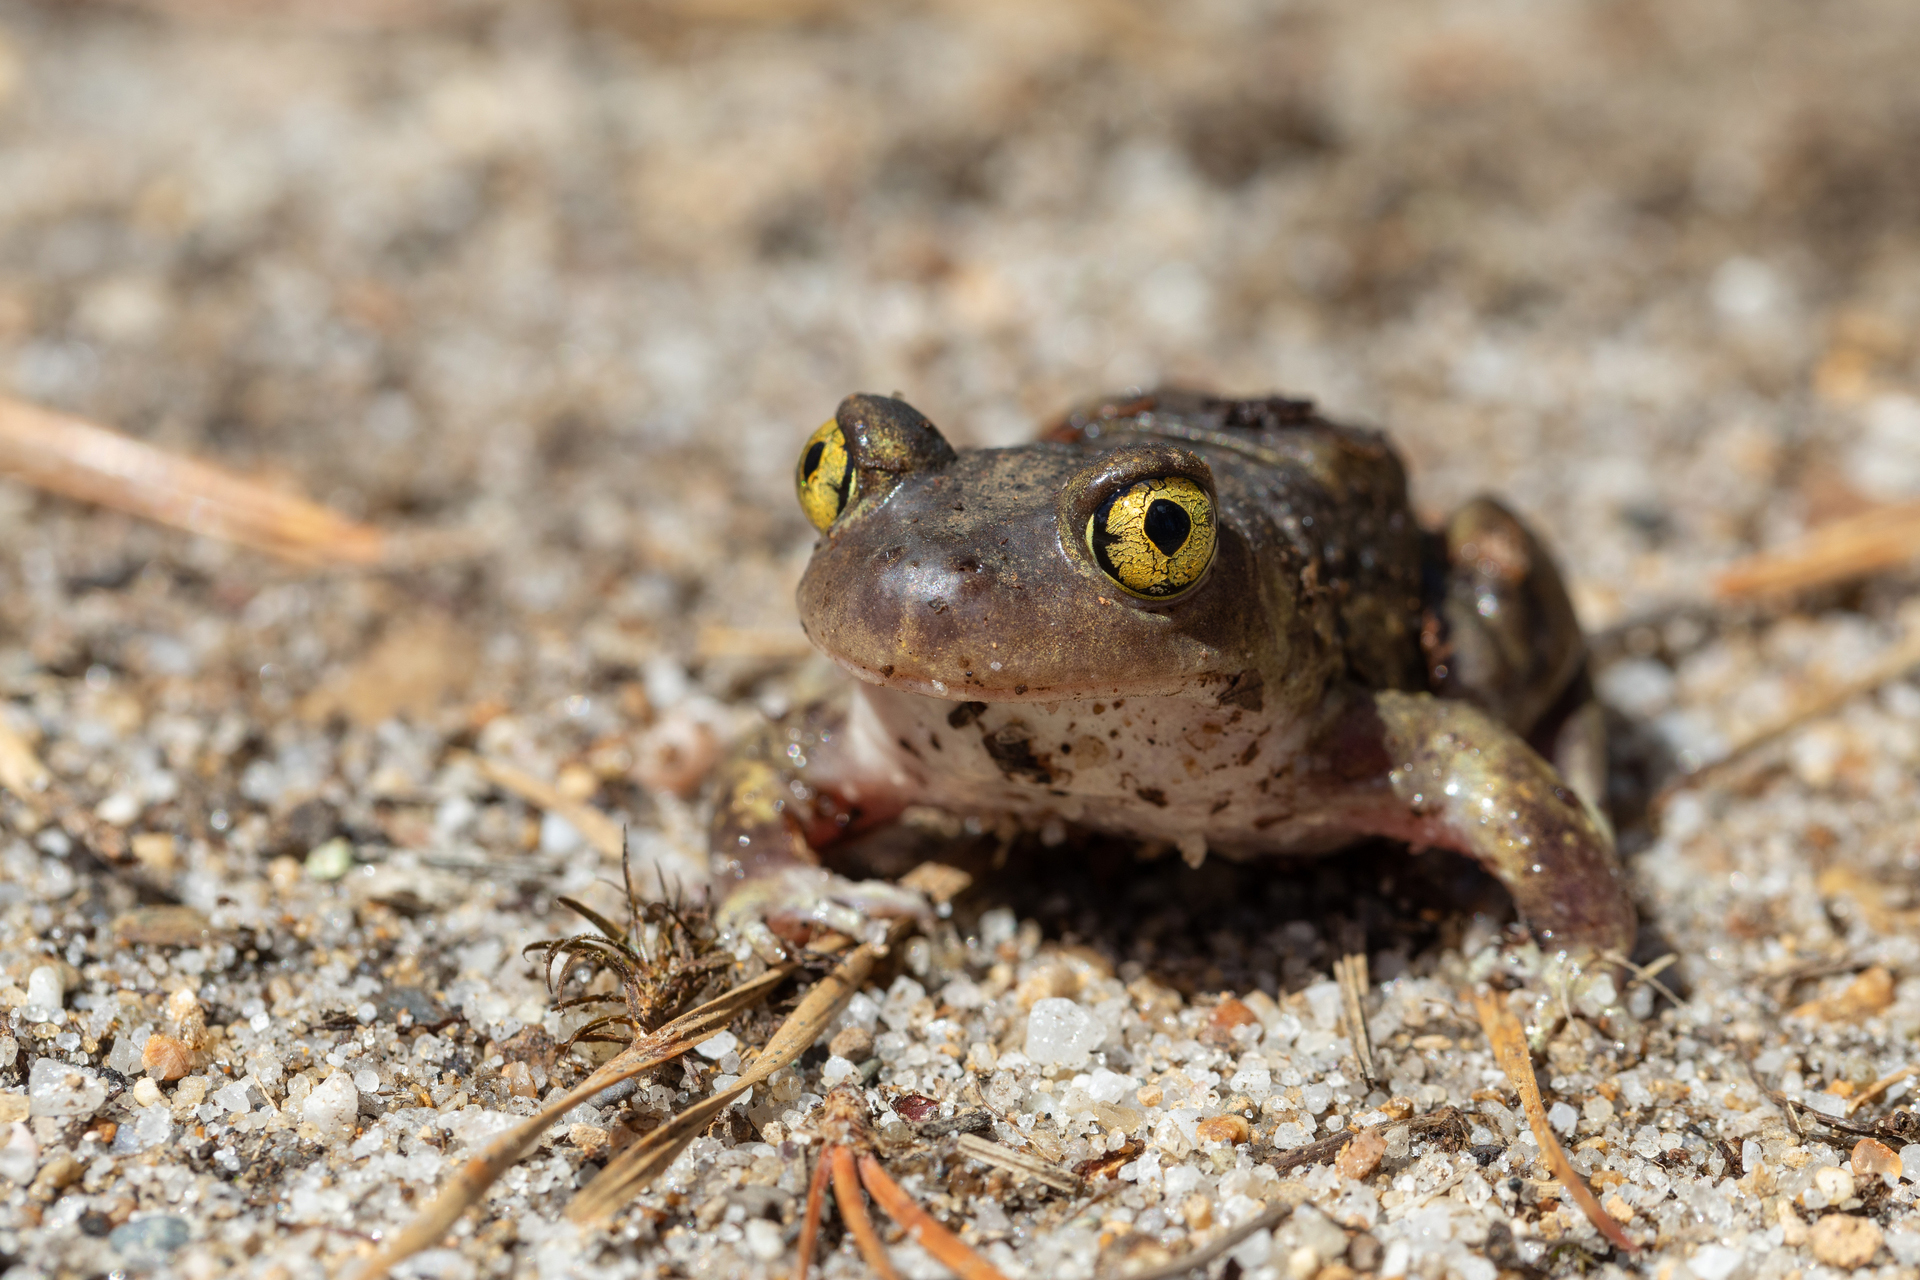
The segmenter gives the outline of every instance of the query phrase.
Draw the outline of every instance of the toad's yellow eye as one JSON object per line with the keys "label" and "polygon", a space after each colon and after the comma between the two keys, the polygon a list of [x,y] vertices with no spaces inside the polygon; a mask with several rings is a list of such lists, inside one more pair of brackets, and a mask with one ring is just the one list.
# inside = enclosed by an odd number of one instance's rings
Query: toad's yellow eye
{"label": "toad's yellow eye", "polygon": [[1131,594],[1161,600],[1180,594],[1198,581],[1212,560],[1216,541],[1216,521],[1212,497],[1202,486],[1183,476],[1170,476],[1140,481],[1114,495],[1090,517],[1087,532],[1088,547],[1099,567]]}
{"label": "toad's yellow eye", "polygon": [[854,496],[856,477],[844,435],[838,423],[830,420],[817,429],[808,440],[796,469],[796,487],[799,500],[806,516],[817,529],[825,531],[849,504]]}

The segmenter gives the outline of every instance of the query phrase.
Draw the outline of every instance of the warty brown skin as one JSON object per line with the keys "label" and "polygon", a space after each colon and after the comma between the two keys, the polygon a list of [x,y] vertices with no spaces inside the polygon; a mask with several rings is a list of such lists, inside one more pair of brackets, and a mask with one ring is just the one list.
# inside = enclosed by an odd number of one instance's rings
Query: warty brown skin
{"label": "warty brown skin", "polygon": [[[801,619],[812,641],[862,682],[845,717],[814,710],[808,727],[784,726],[730,764],[713,836],[717,872],[733,881],[723,913],[792,933],[899,905],[875,887],[855,891],[811,868],[814,851],[916,803],[1035,825],[1054,820],[1178,844],[1187,855],[1323,851],[1371,834],[1468,853],[1502,881],[1545,946],[1578,954],[1629,949],[1636,925],[1603,820],[1526,739],[1557,755],[1592,792],[1596,718],[1584,703],[1583,647],[1556,572],[1526,528],[1493,501],[1471,503],[1439,535],[1423,535],[1409,510],[1403,467],[1383,436],[1326,423],[1303,402],[1161,392],[1093,405],[1027,446],[955,453],[929,422],[897,399],[852,395],[836,413],[854,476],[844,508],[822,536],[798,590]],[[1144,479],[1186,479],[1210,495],[1218,529],[1210,567],[1180,595],[1148,600],[1123,589],[1091,552],[1087,520],[1111,496]]]}

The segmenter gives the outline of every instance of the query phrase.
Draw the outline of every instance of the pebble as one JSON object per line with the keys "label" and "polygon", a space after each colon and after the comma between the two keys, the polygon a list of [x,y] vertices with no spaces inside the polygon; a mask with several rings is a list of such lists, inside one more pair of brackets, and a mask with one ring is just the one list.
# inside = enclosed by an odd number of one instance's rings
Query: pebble
{"label": "pebble", "polygon": [[146,1269],[163,1265],[191,1236],[190,1224],[183,1218],[166,1215],[156,1215],[130,1221],[114,1229],[108,1236],[108,1241],[132,1267]]}
{"label": "pebble", "polygon": [[1024,1052],[1036,1065],[1075,1068],[1086,1064],[1105,1039],[1105,1029],[1092,1011],[1065,997],[1049,997],[1035,1002],[1029,1016]]}
{"label": "pebble", "polygon": [[76,1118],[90,1116],[106,1101],[107,1083],[90,1068],[75,1066],[46,1057],[35,1060],[30,1072],[28,1087],[31,1115],[38,1117]]}
{"label": "pebble", "polygon": [[141,1051],[141,1063],[150,1079],[161,1082],[172,1082],[186,1076],[192,1069],[192,1052],[184,1042],[172,1036],[156,1033],[149,1036]]}
{"label": "pebble", "polygon": [[743,1231],[748,1251],[761,1261],[770,1263],[781,1259],[785,1251],[785,1244],[779,1225],[765,1218],[755,1218],[744,1224]]}
{"label": "pebble", "polygon": [[711,1061],[716,1061],[739,1048],[739,1038],[730,1031],[722,1031],[695,1047],[695,1053]]}
{"label": "pebble", "polygon": [[324,1137],[334,1141],[352,1134],[358,1110],[359,1092],[346,1072],[336,1071],[311,1091],[300,1109],[303,1119],[317,1128]]}
{"label": "pebble", "polygon": [[1852,1174],[1846,1170],[1838,1167],[1827,1166],[1817,1169],[1813,1176],[1814,1187],[1825,1197],[1828,1205],[1838,1205],[1856,1195],[1856,1185]]}
{"label": "pebble", "polygon": [[1871,1138],[1863,1138],[1855,1145],[1850,1158],[1851,1170],[1856,1180],[1880,1177],[1890,1186],[1896,1184],[1901,1177],[1903,1165],[1901,1157],[1885,1144]]}
{"label": "pebble", "polygon": [[1335,1162],[1337,1171],[1344,1177],[1355,1180],[1365,1180],[1376,1172],[1386,1152],[1386,1139],[1374,1130],[1364,1130],[1343,1148]]}
{"label": "pebble", "polygon": [[22,1012],[30,1021],[45,1022],[57,1020],[63,1005],[65,992],[61,973],[56,966],[40,965],[29,971],[26,988],[26,1005]]}
{"label": "pebble", "polygon": [[1816,1260],[1827,1265],[1849,1269],[1863,1266],[1870,1262],[1879,1250],[1883,1239],[1881,1229],[1869,1219],[1841,1213],[1832,1213],[1823,1217],[1813,1225],[1809,1233],[1808,1245]]}
{"label": "pebble", "polygon": [[[849,1026],[837,1033],[829,1043],[829,1050],[832,1055],[854,1062],[863,1062],[873,1055],[874,1037],[870,1030],[857,1026]],[[990,1055],[983,1065],[986,1070],[991,1070],[992,1065]],[[986,1046],[973,1046],[979,1048]]]}
{"label": "pebble", "polygon": [[354,860],[352,845],[344,838],[338,837],[324,842],[310,850],[305,859],[305,871],[309,878],[321,882],[337,880],[347,875],[352,868]]}
{"label": "pebble", "polygon": [[1687,1268],[1697,1280],[1726,1280],[1745,1258],[1741,1251],[1717,1244],[1706,1244],[1697,1248],[1687,1261]]}
{"label": "pebble", "polygon": [[28,1125],[23,1122],[15,1122],[7,1129],[5,1142],[0,1144],[0,1178],[21,1186],[27,1185],[33,1177],[39,1161],[40,1148]]}

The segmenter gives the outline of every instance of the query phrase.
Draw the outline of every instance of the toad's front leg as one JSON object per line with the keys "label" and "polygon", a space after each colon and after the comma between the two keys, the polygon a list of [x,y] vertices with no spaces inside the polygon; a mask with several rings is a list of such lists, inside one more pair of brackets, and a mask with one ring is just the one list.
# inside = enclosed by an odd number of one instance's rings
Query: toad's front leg
{"label": "toad's front leg", "polygon": [[1638,921],[1606,827],[1558,773],[1514,732],[1472,704],[1425,694],[1380,690],[1351,705],[1322,740],[1327,769],[1339,779],[1340,822],[1353,832],[1389,836],[1419,846],[1446,848],[1472,856],[1507,888],[1518,910],[1545,947],[1582,957],[1631,951]]}
{"label": "toad's front leg", "polygon": [[822,867],[817,853],[897,816],[915,796],[917,783],[886,753],[872,749],[870,727],[864,728],[843,700],[816,704],[770,724],[741,744],[721,768],[719,796],[708,835],[719,924],[765,954],[777,949],[775,937],[799,945],[823,929],[858,937],[869,918],[925,914],[929,907],[922,896],[881,881],[851,881]]}

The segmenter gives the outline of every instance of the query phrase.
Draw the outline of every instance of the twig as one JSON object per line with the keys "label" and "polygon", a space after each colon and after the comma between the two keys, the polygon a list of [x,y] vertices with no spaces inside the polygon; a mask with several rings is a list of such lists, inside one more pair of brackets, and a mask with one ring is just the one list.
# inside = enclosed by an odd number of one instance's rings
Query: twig
{"label": "twig", "polygon": [[1760,553],[1733,563],[1715,581],[1716,595],[1729,600],[1783,594],[1856,578],[1910,562],[1920,550],[1920,502],[1904,502],[1879,507],[1822,525],[1792,544],[1775,551]]}
{"label": "twig", "polygon": [[970,1134],[961,1134],[955,1140],[955,1145],[960,1154],[985,1164],[1030,1177],[1057,1190],[1070,1194],[1078,1194],[1083,1188],[1078,1178],[1037,1157],[993,1141]]}
{"label": "twig", "polygon": [[514,765],[488,757],[468,756],[475,768],[490,782],[532,806],[559,817],[575,828],[596,851],[609,858],[623,857],[624,852],[624,833],[621,825],[594,807],[566,796],[550,783]]}
{"label": "twig", "polygon": [[1649,807],[1657,814],[1662,812],[1679,791],[1695,788],[1720,775],[1761,748],[1814,721],[1827,716],[1855,698],[1903,676],[1920,665],[1920,631],[1906,637],[1858,677],[1814,697],[1772,723],[1749,735],[1718,759],[1705,763],[1662,786]]}
{"label": "twig", "polygon": [[1295,1205],[1287,1200],[1281,1200],[1247,1221],[1231,1229],[1202,1248],[1155,1268],[1127,1274],[1127,1280],[1172,1280],[1204,1267],[1260,1231],[1276,1227],[1294,1212]]}
{"label": "twig", "polygon": [[1343,1017],[1347,1025],[1350,1040],[1363,1077],[1370,1087],[1376,1083],[1375,1064],[1364,1009],[1364,999],[1369,987],[1368,962],[1364,949],[1334,959],[1334,974],[1341,992]]}
{"label": "twig", "polygon": [[1759,1078],[1751,1063],[1742,1056],[1740,1060],[1751,1081],[1760,1092],[1784,1112],[1796,1137],[1807,1136],[1799,1121],[1803,1117],[1809,1117],[1821,1124],[1851,1136],[1878,1138],[1884,1136],[1884,1130],[1860,1125],[1828,1115],[1765,1085]]}
{"label": "twig", "polygon": [[1551,1128],[1520,1022],[1495,993],[1483,986],[1472,993],[1475,1010],[1500,1066],[1516,1090],[1542,1155],[1552,1173],[1597,1230],[1623,1252],[1636,1253],[1639,1247],[1612,1216],[1607,1213],[1573,1165]]}
{"label": "twig", "polygon": [[1657,975],[1673,965],[1679,958],[1677,953],[1667,953],[1645,966],[1638,965],[1622,953],[1609,951],[1602,954],[1602,959],[1621,966],[1631,972],[1637,980],[1646,984],[1669,1000],[1675,1008],[1681,1008],[1684,1004],[1674,992],[1658,980]]}
{"label": "twig", "polygon": [[1910,1065],[1902,1068],[1875,1081],[1850,1102],[1848,1109],[1849,1118],[1866,1104],[1878,1098],[1894,1085],[1914,1075],[1917,1069]]}

